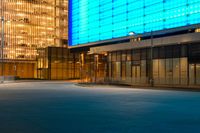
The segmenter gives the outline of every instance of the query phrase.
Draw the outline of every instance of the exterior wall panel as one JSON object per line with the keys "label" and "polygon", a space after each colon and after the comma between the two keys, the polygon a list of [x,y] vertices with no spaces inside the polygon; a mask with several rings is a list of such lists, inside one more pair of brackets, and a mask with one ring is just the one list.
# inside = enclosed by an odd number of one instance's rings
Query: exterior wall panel
{"label": "exterior wall panel", "polygon": [[138,34],[143,34],[148,32],[155,31],[163,30],[196,24],[200,24],[200,0],[163,0],[158,0],[154,1],[150,0],[102,0],[70,0],[70,19],[69,46],[76,46],[91,43],[128,36],[128,32],[135,32]]}

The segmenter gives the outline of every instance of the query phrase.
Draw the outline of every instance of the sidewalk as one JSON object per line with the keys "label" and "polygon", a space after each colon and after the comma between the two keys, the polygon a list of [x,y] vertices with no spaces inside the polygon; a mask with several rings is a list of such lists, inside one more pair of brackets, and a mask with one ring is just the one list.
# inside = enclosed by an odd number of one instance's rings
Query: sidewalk
{"label": "sidewalk", "polygon": [[189,91],[200,92],[200,86],[168,86],[164,85],[160,86],[162,85],[159,86],[157,85],[153,87],[144,85],[145,86],[139,85],[134,85],[122,84],[106,83],[77,83],[76,85],[84,87],[88,87],[103,86],[109,86],[120,87],[135,88],[145,89],[160,90],[167,90],[182,91]]}

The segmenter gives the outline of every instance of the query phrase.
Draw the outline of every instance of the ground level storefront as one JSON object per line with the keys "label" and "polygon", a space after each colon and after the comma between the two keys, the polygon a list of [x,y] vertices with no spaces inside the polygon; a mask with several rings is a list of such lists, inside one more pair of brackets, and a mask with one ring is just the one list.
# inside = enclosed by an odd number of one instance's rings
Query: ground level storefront
{"label": "ground level storefront", "polygon": [[174,33],[174,31],[170,31],[170,34],[166,35],[166,34],[161,35],[160,33],[152,33],[145,36],[140,36],[140,35],[128,38],[123,41],[116,41],[110,42],[105,45],[91,47],[89,52],[95,55],[107,53],[107,57],[106,68],[102,71],[106,71],[105,82],[109,83],[134,85],[151,86],[163,86],[196,87],[200,87],[200,33],[195,31],[189,32],[192,30],[187,30],[180,33]]}
{"label": "ground level storefront", "polygon": [[[186,44],[184,45],[174,45],[154,47],[153,50],[153,57],[151,60],[151,48],[147,48],[128,50],[121,51],[109,52],[108,57],[108,68],[109,72],[108,76],[109,82],[114,82],[130,84],[135,85],[146,85],[150,84],[150,80],[153,79],[154,85],[162,85],[185,86],[200,85],[200,44]],[[151,62],[153,67],[151,69]]]}
{"label": "ground level storefront", "polygon": [[51,47],[46,49],[45,53],[43,49],[37,58],[37,67],[35,62],[31,63],[25,62],[16,63],[8,62],[4,62],[4,76],[16,76],[23,79],[29,79],[33,78],[53,80],[81,79],[82,82],[90,82],[113,83],[121,84],[138,85],[147,86],[152,85],[152,80],[154,86],[183,86],[187,87],[194,86],[200,86],[200,43],[190,43],[192,44],[171,45],[150,47],[131,49],[111,51],[106,52],[102,54],[89,54],[86,52],[79,51],[81,52],[72,53],[67,49],[59,48],[55,48]]}
{"label": "ground level storefront", "polygon": [[71,52],[67,49],[59,48],[47,48],[45,54],[38,57],[37,70],[38,78],[41,79],[55,80],[70,79],[81,79],[82,82],[90,82],[113,83],[121,84],[138,85],[147,86],[151,85],[158,86],[200,86],[200,43],[192,43],[190,44],[169,45],[150,47],[137,48],[122,50],[108,51],[104,53],[98,54],[91,54],[86,51]]}
{"label": "ground level storefront", "polygon": [[[16,76],[23,79],[33,79],[33,78],[49,80],[56,80],[79,79],[83,82],[94,82],[136,85],[148,86],[152,85],[157,86],[183,86],[185,87],[200,86],[200,43],[196,42],[194,43],[171,44],[169,45],[155,45],[152,47],[132,47],[124,49],[123,47],[117,50],[108,49],[107,51],[99,53],[88,53],[88,51],[77,51],[75,52],[71,51],[67,48],[63,48],[51,47],[44,49],[38,50],[38,55],[37,62],[4,62],[4,76]],[[117,46],[115,43],[113,47]]]}

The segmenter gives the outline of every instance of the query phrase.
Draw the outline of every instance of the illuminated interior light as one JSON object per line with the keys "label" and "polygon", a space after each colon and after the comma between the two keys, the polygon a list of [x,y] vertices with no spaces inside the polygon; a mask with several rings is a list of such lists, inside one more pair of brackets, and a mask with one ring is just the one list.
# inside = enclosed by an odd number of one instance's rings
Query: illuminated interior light
{"label": "illuminated interior light", "polygon": [[199,28],[194,31],[198,33],[200,32],[200,28]]}
{"label": "illuminated interior light", "polygon": [[22,5],[24,3],[20,2],[16,2],[17,5]]}
{"label": "illuminated interior light", "polygon": [[25,16],[25,14],[19,13],[15,15],[19,16]]}

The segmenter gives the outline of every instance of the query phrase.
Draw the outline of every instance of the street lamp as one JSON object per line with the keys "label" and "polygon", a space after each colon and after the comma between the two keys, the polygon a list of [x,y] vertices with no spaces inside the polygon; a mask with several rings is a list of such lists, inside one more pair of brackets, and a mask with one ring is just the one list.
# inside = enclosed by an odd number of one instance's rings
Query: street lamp
{"label": "street lamp", "polygon": [[84,54],[82,52],[80,55],[80,77],[82,84],[84,81],[83,69],[84,65]]}
{"label": "street lamp", "polygon": [[97,83],[98,73],[99,65],[98,67],[99,61],[99,57],[96,53],[96,55],[94,55],[94,59],[95,63],[94,61],[95,69],[95,83]]}
{"label": "street lamp", "polygon": [[151,48],[150,52],[151,50],[150,55],[151,53],[150,58],[150,80],[149,81],[152,88],[154,86],[154,82],[153,71],[153,52],[154,44],[153,39],[154,39],[153,35],[153,31],[151,31]]}
{"label": "street lamp", "polygon": [[132,32],[129,32],[130,37],[131,36],[135,36],[136,34],[137,33],[130,31]]}
{"label": "street lamp", "polygon": [[2,78],[1,83],[5,82],[4,81],[4,63],[3,65],[4,61],[4,55],[3,57],[4,53],[4,49],[3,51],[4,47],[4,23],[5,19],[4,21],[3,7],[3,0],[1,2],[1,59],[2,63],[1,61],[2,69],[1,67]]}
{"label": "street lamp", "polygon": [[2,29],[1,34],[1,57],[2,61],[1,59],[2,63],[1,61],[2,68],[1,71],[2,75],[2,79],[1,83],[5,82],[4,81],[4,63],[3,65],[4,61],[4,55],[3,57],[4,53],[4,49],[3,51],[4,47],[4,16],[1,16],[1,23],[2,27],[1,31]]}
{"label": "street lamp", "polygon": [[137,34],[136,33],[131,31],[131,32],[128,33],[130,37],[130,42],[133,43],[134,41],[134,39]]}

